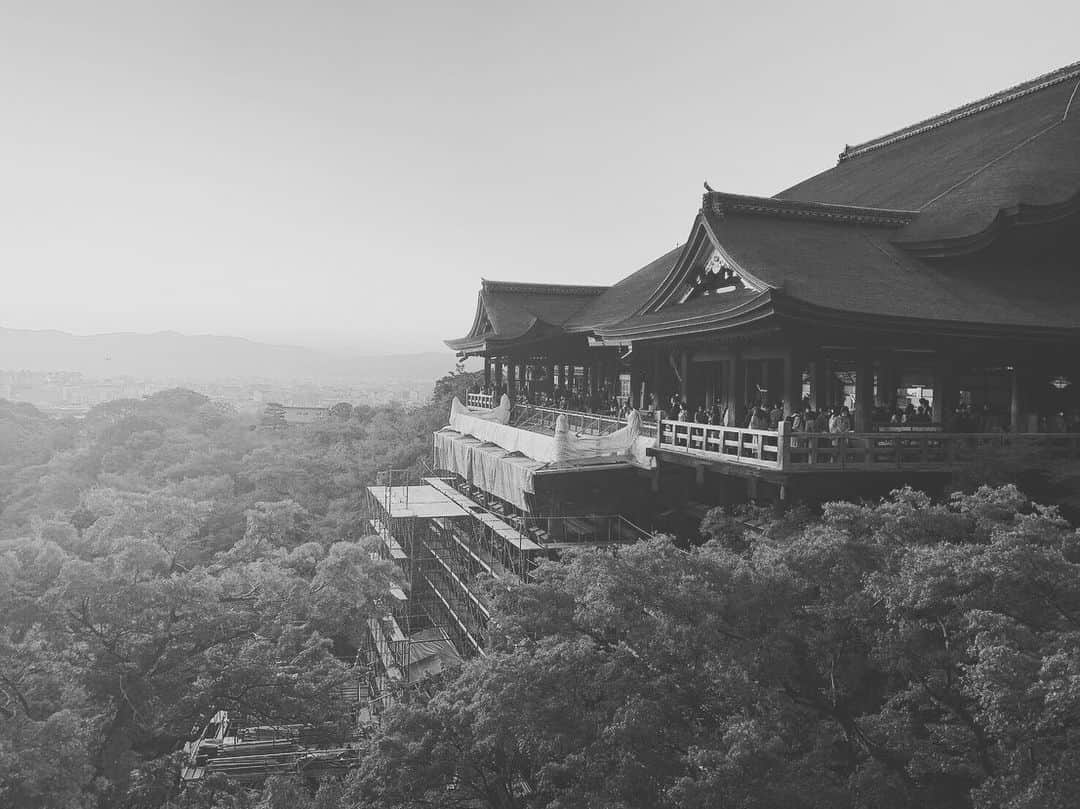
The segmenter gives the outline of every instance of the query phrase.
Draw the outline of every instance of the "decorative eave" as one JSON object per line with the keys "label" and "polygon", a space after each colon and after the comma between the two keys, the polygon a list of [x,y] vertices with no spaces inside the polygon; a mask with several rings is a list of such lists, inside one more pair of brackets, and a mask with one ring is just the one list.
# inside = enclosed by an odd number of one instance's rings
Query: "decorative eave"
{"label": "decorative eave", "polygon": [[821,307],[793,297],[776,295],[773,302],[776,316],[789,324],[802,324],[813,329],[830,328],[857,329],[872,332],[927,336],[939,338],[982,338],[990,340],[1016,339],[1020,338],[1051,342],[1080,339],[1080,324],[1074,329],[1013,324],[956,321],[885,315]]}
{"label": "decorative eave", "polygon": [[700,212],[695,219],[688,239],[684,245],[678,259],[664,279],[656,289],[636,311],[635,315],[662,309],[676,298],[680,287],[704,251],[714,251],[722,256],[725,264],[733,269],[752,287],[760,291],[769,290],[771,286],[755,276],[740,265],[724,249],[708,224],[705,214]]}
{"label": "decorative eave", "polygon": [[547,345],[553,345],[560,341],[578,341],[585,343],[587,337],[582,334],[568,334],[559,327],[538,319],[526,331],[520,334],[507,337],[491,334],[472,336],[451,340],[444,340],[444,344],[453,350],[465,356],[474,356],[525,353]]}
{"label": "decorative eave", "polygon": [[839,156],[841,162],[887,146],[1010,102],[1060,83],[1074,79],[1080,80],[1080,62],[1076,62],[1059,69],[932,117],[922,121],[855,146],[847,146]]}
{"label": "decorative eave", "polygon": [[775,291],[767,290],[733,307],[681,317],[676,310],[670,310],[672,317],[642,324],[637,315],[621,323],[598,329],[598,337],[615,344],[625,344],[632,341],[695,335],[748,325],[770,317],[774,314],[773,299]]}
{"label": "decorative eave", "polygon": [[1024,203],[1001,209],[987,227],[973,234],[947,239],[919,241],[905,241],[897,239],[893,243],[915,256],[926,259],[955,257],[974,253],[985,249],[1012,228],[1056,223],[1080,214],[1080,190],[1061,203],[1035,205]]}
{"label": "decorative eave", "polygon": [[903,227],[911,223],[918,215],[918,211],[899,210],[779,199],[710,191],[704,195],[701,209],[722,215],[729,214],[768,216],[783,219],[791,219],[893,228]]}

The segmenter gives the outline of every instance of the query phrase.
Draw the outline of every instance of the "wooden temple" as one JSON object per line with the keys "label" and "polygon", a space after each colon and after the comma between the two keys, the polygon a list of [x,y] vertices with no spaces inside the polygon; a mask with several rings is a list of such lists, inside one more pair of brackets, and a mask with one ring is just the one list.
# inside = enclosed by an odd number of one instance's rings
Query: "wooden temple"
{"label": "wooden temple", "polygon": [[[845,147],[834,167],[768,198],[708,190],[693,217],[686,242],[609,287],[483,281],[471,330],[446,343],[460,355],[484,358],[486,386],[471,404],[491,404],[502,392],[527,411],[590,413],[617,420],[633,407],[653,432],[654,488],[663,484],[666,467],[690,469],[701,486],[709,474],[768,482],[784,497],[799,477],[886,472],[893,476],[948,472],[979,443],[1035,435],[1071,442],[1080,420],[1080,62],[856,146]],[[843,408],[850,410],[850,426],[841,434],[790,418]],[[759,406],[781,417],[751,430],[752,411]]]}

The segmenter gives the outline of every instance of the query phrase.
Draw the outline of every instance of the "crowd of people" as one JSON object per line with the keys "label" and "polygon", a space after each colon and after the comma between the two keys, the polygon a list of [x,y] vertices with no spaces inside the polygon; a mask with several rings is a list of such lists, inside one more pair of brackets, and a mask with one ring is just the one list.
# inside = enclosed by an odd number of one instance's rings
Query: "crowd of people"
{"label": "crowd of people", "polygon": [[[795,412],[787,412],[782,402],[770,403],[762,399],[747,404],[743,424],[737,424],[726,406],[716,403],[709,407],[702,403],[692,406],[677,395],[672,395],[664,407],[655,394],[651,394],[647,410],[655,411],[663,417],[691,423],[776,431],[782,421],[787,423],[789,431],[813,433],[842,433],[854,431],[854,420],[850,406],[845,404],[814,410],[807,396]],[[903,427],[930,429],[936,428],[948,433],[996,433],[1010,430],[1008,415],[988,403],[978,405],[964,401],[942,417],[936,415],[932,404],[926,397],[916,400],[901,398],[890,407],[880,404],[872,409],[871,422],[874,430]],[[591,392],[583,386],[568,387],[560,385],[545,390],[531,384],[518,386],[513,398],[515,403],[571,411],[626,418],[634,406],[628,397],[618,396],[608,383],[599,390]],[[1061,412],[1040,419],[1040,432],[1080,432],[1080,409],[1069,413]],[[497,401],[507,390],[505,385],[476,387],[473,392],[491,395]]]}
{"label": "crowd of people", "polygon": [[[625,417],[631,408],[629,401],[616,395],[609,384],[605,384],[599,391],[589,391],[584,386],[570,387],[560,385],[547,389],[527,384],[517,386],[511,397],[515,404],[536,406],[576,412]],[[508,392],[506,385],[479,386],[471,392],[490,395],[496,403],[503,394]]]}
{"label": "crowd of people", "polygon": [[[780,423],[786,423],[790,432],[844,433],[853,431],[853,419],[849,408],[845,405],[813,411],[809,399],[804,399],[799,410],[789,414],[781,402],[770,404],[761,399],[747,404],[745,411],[748,415],[743,426],[748,429],[771,431],[778,431]],[[672,395],[670,402],[670,412],[673,418],[680,421],[718,426],[738,426],[730,409],[715,402],[710,409],[701,404],[694,411],[677,395]]]}

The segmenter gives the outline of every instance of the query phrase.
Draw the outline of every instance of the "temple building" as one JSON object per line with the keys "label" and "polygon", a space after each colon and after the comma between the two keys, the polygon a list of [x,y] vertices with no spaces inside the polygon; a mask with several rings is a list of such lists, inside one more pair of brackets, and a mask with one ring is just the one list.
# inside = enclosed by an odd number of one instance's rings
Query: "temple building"
{"label": "temple building", "polygon": [[[856,146],[844,147],[836,166],[768,198],[706,190],[684,244],[608,287],[483,281],[468,334],[445,342],[460,355],[483,357],[488,390],[506,393],[526,411],[540,404],[557,410],[612,413],[634,408],[659,432],[649,456],[667,464],[770,480],[787,493],[789,482],[812,471],[939,471],[957,460],[947,436],[957,432],[987,434],[1065,433],[1080,418],[1080,111],[1080,62]],[[747,434],[754,405],[783,414],[779,434],[794,413],[849,408],[851,435],[843,442]]]}
{"label": "temple building", "polygon": [[405,585],[392,594],[384,620],[372,629],[373,695],[392,693],[392,683],[421,682],[454,655],[482,655],[490,639],[484,581],[528,580],[537,563],[574,547],[611,547],[660,529],[691,536],[707,507],[752,498],[777,502],[880,494],[906,482],[932,490],[989,448],[1034,441],[1054,452],[1077,453],[1080,445],[1080,73],[1080,62],[860,145],[844,147],[836,166],[768,198],[706,189],[685,243],[607,287],[482,280],[471,326],[463,337],[446,341],[460,356],[484,359],[484,386],[453,406],[446,426],[434,434],[432,467],[422,479],[388,478],[368,492],[372,528],[382,539],[381,555],[399,565]]}

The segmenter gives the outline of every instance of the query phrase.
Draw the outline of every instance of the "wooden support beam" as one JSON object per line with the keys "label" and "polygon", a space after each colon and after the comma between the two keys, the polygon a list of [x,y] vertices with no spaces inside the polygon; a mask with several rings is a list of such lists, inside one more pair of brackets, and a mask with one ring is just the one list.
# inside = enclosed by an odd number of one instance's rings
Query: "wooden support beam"
{"label": "wooden support beam", "polygon": [[783,402],[786,415],[790,415],[801,409],[802,365],[794,351],[787,351],[784,357],[784,393]]}
{"label": "wooden support beam", "polygon": [[811,391],[814,409],[819,412],[825,409],[830,405],[828,360],[820,354],[813,360],[813,365],[811,385]]}
{"label": "wooden support beam", "polygon": [[1010,429],[1013,433],[1022,431],[1022,395],[1020,375],[1021,371],[1019,365],[1014,365],[1011,376],[1010,419]]}
{"label": "wooden support beam", "polygon": [[935,366],[934,396],[933,415],[935,422],[946,422],[950,421],[959,401],[959,390],[956,380],[954,364],[951,358],[947,356],[940,356]]}
{"label": "wooden support beam", "polygon": [[732,417],[733,426],[742,428],[746,426],[746,371],[745,362],[738,348],[733,348],[730,366],[729,405],[729,411]]}
{"label": "wooden support beam", "polygon": [[688,408],[693,406],[689,401],[689,355],[687,351],[682,351],[680,357],[680,395],[683,402],[687,403]]}
{"label": "wooden support beam", "polygon": [[870,432],[873,412],[873,367],[872,360],[869,354],[860,354],[856,363],[856,381],[854,427],[857,432]]}

